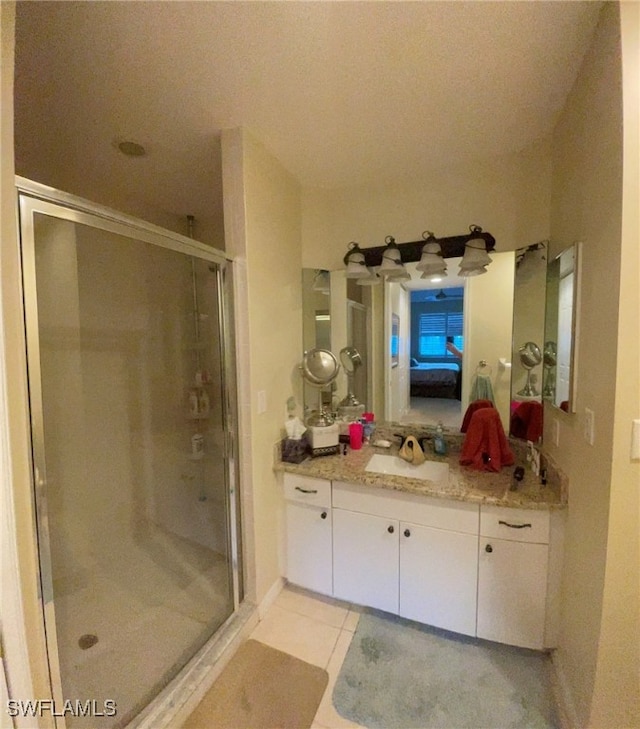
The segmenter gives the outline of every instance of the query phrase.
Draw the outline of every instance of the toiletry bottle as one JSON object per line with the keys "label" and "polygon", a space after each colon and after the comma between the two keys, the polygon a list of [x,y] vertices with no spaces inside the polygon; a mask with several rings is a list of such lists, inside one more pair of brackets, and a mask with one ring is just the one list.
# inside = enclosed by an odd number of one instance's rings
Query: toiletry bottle
{"label": "toiletry bottle", "polygon": [[364,431],[364,435],[365,441],[369,442],[375,430],[375,425],[373,413],[364,413],[363,415],[364,425],[363,423]]}
{"label": "toiletry bottle", "polygon": [[197,391],[192,389],[189,393],[189,411],[192,416],[197,416],[199,411],[199,404]]}
{"label": "toiletry bottle", "polygon": [[436,428],[434,439],[434,450],[436,454],[441,455],[445,455],[447,451],[447,447],[446,442],[444,436],[444,432],[443,427],[441,422],[439,422]]}
{"label": "toiletry bottle", "polygon": [[208,415],[210,407],[210,402],[208,394],[206,390],[202,389],[199,394],[198,402],[199,406],[199,413],[202,415]]}
{"label": "toiletry bottle", "polygon": [[204,435],[197,433],[191,437],[192,456],[197,457],[201,457],[204,452]]}

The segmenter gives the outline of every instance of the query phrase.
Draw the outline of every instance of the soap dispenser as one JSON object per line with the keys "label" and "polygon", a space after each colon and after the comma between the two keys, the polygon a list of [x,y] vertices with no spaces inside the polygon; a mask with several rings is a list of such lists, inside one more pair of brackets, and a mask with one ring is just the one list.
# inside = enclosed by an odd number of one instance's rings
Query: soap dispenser
{"label": "soap dispenser", "polygon": [[435,433],[434,440],[434,450],[436,454],[441,455],[446,455],[447,451],[447,446],[446,441],[444,437],[444,431],[442,423],[438,422]]}

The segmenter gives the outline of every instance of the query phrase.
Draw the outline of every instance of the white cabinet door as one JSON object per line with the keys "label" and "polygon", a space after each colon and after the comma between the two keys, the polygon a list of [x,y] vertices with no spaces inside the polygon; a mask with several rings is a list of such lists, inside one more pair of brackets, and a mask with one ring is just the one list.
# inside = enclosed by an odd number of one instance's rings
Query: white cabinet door
{"label": "white cabinet door", "polygon": [[339,509],[333,509],[333,545],[334,597],[397,614],[398,610],[398,574],[399,558],[398,521],[376,516]]}
{"label": "white cabinet door", "polygon": [[287,531],[287,579],[293,584],[331,596],[333,587],[332,566],[332,516],[330,508],[303,505],[287,502],[286,507]]}
{"label": "white cabinet door", "polygon": [[544,648],[545,609],[547,586],[548,545],[482,537],[480,541],[478,587],[477,637],[512,645],[536,649]]}
{"label": "white cabinet door", "polygon": [[478,536],[406,523],[400,524],[400,616],[440,628],[474,636],[476,632],[476,614],[478,543]]}

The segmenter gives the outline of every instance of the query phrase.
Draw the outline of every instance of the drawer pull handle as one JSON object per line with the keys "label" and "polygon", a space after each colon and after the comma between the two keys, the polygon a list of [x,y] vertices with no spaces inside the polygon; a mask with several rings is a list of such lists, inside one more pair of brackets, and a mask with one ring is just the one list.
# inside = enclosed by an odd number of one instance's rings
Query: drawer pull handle
{"label": "drawer pull handle", "polygon": [[394,532],[394,527],[389,525],[387,529],[388,533],[393,534]]}
{"label": "drawer pull handle", "polygon": [[499,520],[499,525],[503,525],[508,527],[511,528],[519,529],[526,528],[532,528],[532,524],[530,523],[518,524],[512,524],[502,520]]}
{"label": "drawer pull handle", "polygon": [[323,520],[327,518],[327,512],[325,511],[324,510],[321,514],[321,519],[323,519]]}
{"label": "drawer pull handle", "polygon": [[296,485],[295,490],[296,490],[306,494],[316,494],[319,492],[315,489],[305,489],[301,487],[297,486]]}

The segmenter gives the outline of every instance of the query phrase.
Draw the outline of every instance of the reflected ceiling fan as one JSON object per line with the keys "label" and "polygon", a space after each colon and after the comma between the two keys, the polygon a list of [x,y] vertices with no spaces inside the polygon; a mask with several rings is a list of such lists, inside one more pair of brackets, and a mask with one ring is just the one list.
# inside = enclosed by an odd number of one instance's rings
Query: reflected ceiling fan
{"label": "reflected ceiling fan", "polygon": [[455,289],[450,290],[456,293],[448,293],[442,288],[432,297],[436,300],[441,301],[447,299],[458,299],[463,298],[463,294],[457,293],[459,292]]}

